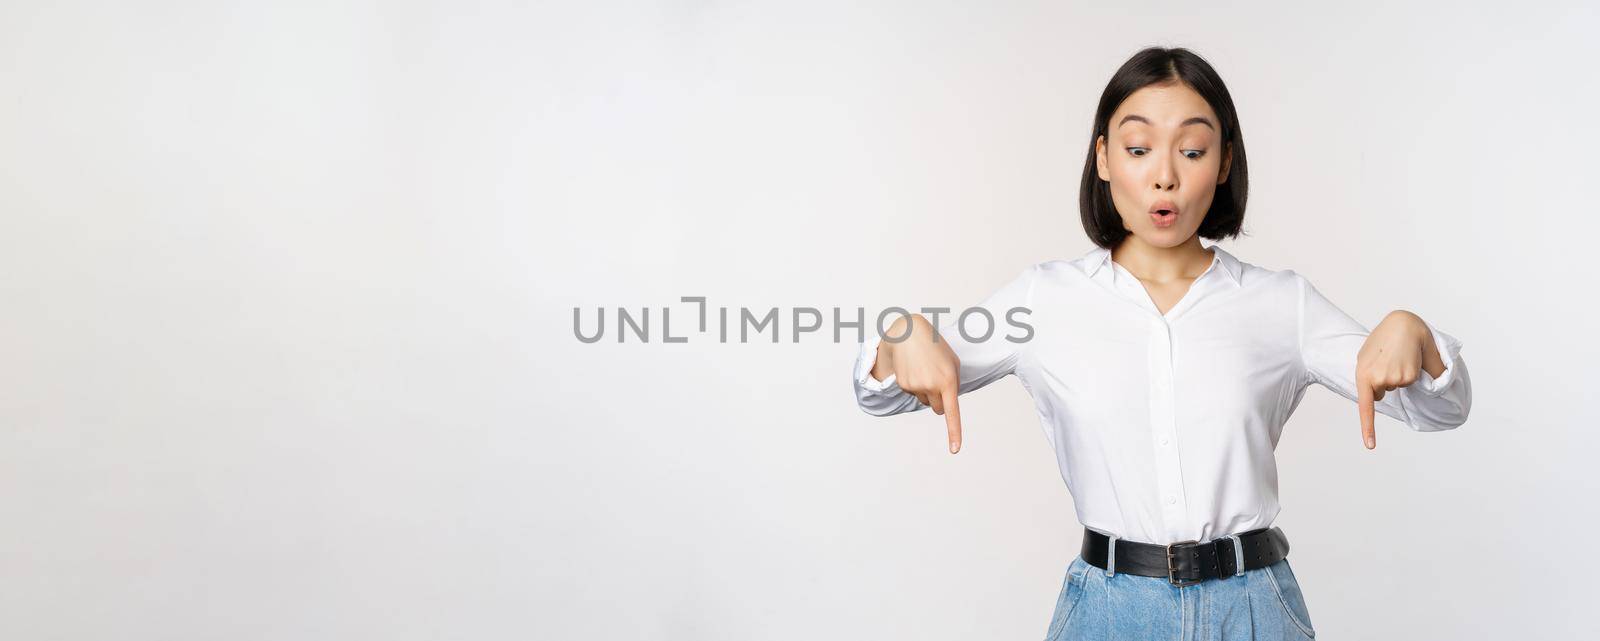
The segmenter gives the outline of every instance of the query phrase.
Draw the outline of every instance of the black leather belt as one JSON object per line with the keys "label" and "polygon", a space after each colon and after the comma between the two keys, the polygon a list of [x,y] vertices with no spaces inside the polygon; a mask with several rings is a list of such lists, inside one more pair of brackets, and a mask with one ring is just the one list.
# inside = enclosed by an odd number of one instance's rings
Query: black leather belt
{"label": "black leather belt", "polygon": [[[1253,530],[1237,534],[1238,548],[1233,537],[1225,537],[1206,542],[1185,541],[1166,545],[1136,542],[1119,539],[1115,542],[1111,571],[1142,576],[1165,577],[1174,586],[1194,585],[1209,579],[1231,576],[1273,564],[1285,558],[1289,550],[1287,538],[1278,527]],[[1107,559],[1112,547],[1110,536],[1085,528],[1081,554],[1085,561],[1098,568],[1107,569]]]}

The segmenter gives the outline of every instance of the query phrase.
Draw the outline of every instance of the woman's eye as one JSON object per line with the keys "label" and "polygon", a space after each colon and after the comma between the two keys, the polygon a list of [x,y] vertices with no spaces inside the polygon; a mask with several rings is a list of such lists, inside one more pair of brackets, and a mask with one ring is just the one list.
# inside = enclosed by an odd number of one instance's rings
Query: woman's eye
{"label": "woman's eye", "polygon": [[1148,150],[1147,148],[1139,147],[1128,147],[1127,149],[1130,154],[1136,157],[1144,155]]}
{"label": "woman's eye", "polygon": [[1202,150],[1186,150],[1182,153],[1188,158],[1192,160],[1201,158],[1205,152]]}

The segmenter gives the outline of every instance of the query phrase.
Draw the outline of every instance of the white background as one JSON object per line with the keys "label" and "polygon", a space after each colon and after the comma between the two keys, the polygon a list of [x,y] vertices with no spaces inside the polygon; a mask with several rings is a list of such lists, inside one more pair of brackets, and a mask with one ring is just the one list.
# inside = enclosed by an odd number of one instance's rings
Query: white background
{"label": "white background", "polygon": [[[1319,387],[1309,391],[1279,446],[1284,527],[1318,634],[1331,639],[1567,638],[1586,629],[1595,597],[1597,412],[1594,408],[1597,101],[1594,4],[1347,4],[1283,10],[1277,3],[636,3],[268,3],[0,3],[0,637],[11,639],[1041,639],[1081,530],[1024,390],[1010,377],[964,399],[965,448],[949,456],[943,420],[927,412],[878,419],[857,410],[848,385],[853,346],[819,332],[794,341],[723,344],[691,330],[682,296],[706,296],[714,308],[972,305],[1029,264],[1086,252],[1075,199],[1095,103],[1115,68],[1143,45],[1189,46],[1218,67],[1239,107],[1253,184],[1244,238],[1224,245],[1248,263],[1300,272],[1369,328],[1393,308],[1411,309],[1463,340],[1477,398],[1468,424],[1452,433],[1420,434],[1380,417],[1377,451],[1361,448],[1356,405]],[[573,307],[674,307],[676,343],[579,343],[571,326]]]}

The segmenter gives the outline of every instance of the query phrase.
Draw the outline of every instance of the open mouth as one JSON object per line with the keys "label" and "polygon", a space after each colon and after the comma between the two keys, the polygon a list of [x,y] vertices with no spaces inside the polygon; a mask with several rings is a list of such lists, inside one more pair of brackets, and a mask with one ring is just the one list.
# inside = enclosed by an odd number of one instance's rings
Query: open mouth
{"label": "open mouth", "polygon": [[1176,220],[1179,214],[1179,210],[1176,205],[1168,201],[1161,201],[1152,206],[1149,212],[1153,221],[1157,227],[1166,227],[1172,225]]}

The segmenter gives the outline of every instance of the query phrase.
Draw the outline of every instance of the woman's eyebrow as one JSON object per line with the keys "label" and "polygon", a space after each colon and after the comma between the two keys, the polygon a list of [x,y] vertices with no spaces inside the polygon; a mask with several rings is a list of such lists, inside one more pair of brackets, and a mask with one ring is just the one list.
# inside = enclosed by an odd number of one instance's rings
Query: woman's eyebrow
{"label": "woman's eyebrow", "polygon": [[[1194,124],[1202,124],[1214,130],[1215,132],[1216,128],[1210,120],[1204,117],[1190,117],[1179,125],[1180,128]],[[1124,124],[1131,121],[1143,122],[1147,125],[1151,124],[1149,120],[1137,114],[1132,114],[1125,116],[1118,124],[1118,128]]]}

